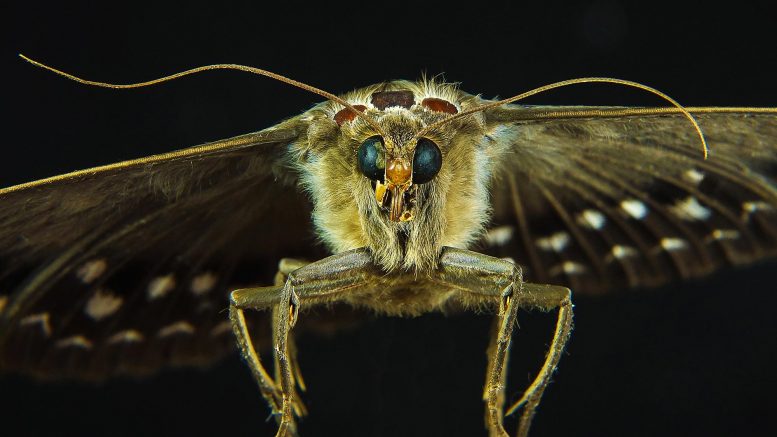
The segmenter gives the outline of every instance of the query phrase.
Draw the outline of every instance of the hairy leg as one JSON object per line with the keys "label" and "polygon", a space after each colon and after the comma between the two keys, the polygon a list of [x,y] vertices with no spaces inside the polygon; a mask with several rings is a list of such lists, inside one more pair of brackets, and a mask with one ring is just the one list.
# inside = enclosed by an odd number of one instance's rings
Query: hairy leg
{"label": "hairy leg", "polygon": [[527,297],[525,305],[529,307],[547,311],[558,308],[558,316],[554,336],[542,367],[532,384],[525,391],[521,399],[511,406],[506,414],[511,414],[523,405],[523,412],[519,424],[517,436],[522,437],[527,436],[533,418],[542,395],[550,381],[552,374],[557,367],[564,348],[571,334],[573,313],[570,290],[564,287],[540,284],[524,283],[523,290]]}
{"label": "hairy leg", "polygon": [[[368,249],[358,249],[332,256],[289,272],[283,285],[248,289],[236,290],[231,295],[231,310],[234,328],[244,356],[252,370],[261,390],[279,421],[278,436],[296,435],[295,414],[300,415],[305,409],[295,406],[299,400],[295,390],[295,381],[301,381],[294,359],[294,349],[290,334],[298,316],[301,305],[312,305],[346,300],[352,302],[357,293],[364,293],[362,303],[367,302],[386,275],[373,267]],[[492,436],[506,436],[502,421],[507,358],[518,307],[537,308],[548,311],[559,306],[559,318],[551,349],[540,372],[521,400],[510,409],[509,414],[522,405],[524,410],[519,427],[519,436],[526,435],[535,410],[557,364],[571,329],[571,303],[568,288],[527,284],[522,281],[520,269],[511,262],[460,249],[443,248],[438,270],[422,280],[442,285],[448,290],[456,290],[456,296],[463,304],[473,306],[498,304],[499,308],[489,354],[489,364],[484,392],[487,426]],[[273,309],[273,335],[277,367],[275,380],[267,374],[251,344],[241,311],[248,308],[260,310]],[[381,304],[375,300],[376,308]]]}
{"label": "hairy leg", "polygon": [[[336,255],[305,265],[285,274],[286,278],[282,285],[236,290],[231,293],[230,312],[232,316],[233,326],[243,356],[248,363],[264,397],[279,421],[278,437],[294,436],[297,432],[294,416],[305,412],[295,392],[295,373],[300,381],[293,359],[294,349],[290,340],[290,332],[296,322],[301,305],[339,301],[343,292],[365,284],[374,274],[370,254],[366,249],[358,249]],[[258,310],[273,309],[273,339],[276,361],[276,380],[268,375],[252,345],[243,314],[243,310],[248,308]]]}
{"label": "hairy leg", "polygon": [[[307,411],[301,399],[296,390],[297,386],[300,390],[305,391],[304,381],[302,377],[297,358],[297,348],[293,332],[290,332],[287,339],[289,364],[292,374],[292,392],[294,414],[298,417],[306,415]],[[310,263],[306,261],[288,258],[284,258],[279,263],[279,269],[275,277],[274,286],[283,286],[291,273]],[[279,331],[274,327],[277,327],[279,322],[279,306],[273,307],[273,317],[271,318],[273,337],[273,345],[278,345],[278,340],[274,335]],[[278,360],[278,353],[274,354],[275,383],[279,388],[281,385],[280,372],[280,364]]]}
{"label": "hairy leg", "polygon": [[555,334],[549,353],[541,370],[520,401],[509,409],[508,415],[522,405],[525,409],[519,424],[518,436],[523,436],[527,434],[537,406],[555,368],[571,331],[572,309],[569,290],[563,287],[523,283],[520,269],[512,262],[461,249],[445,248],[441,256],[439,270],[434,280],[461,290],[460,299],[466,304],[477,305],[484,301],[499,302],[499,308],[488,352],[489,357],[484,394],[486,405],[486,424],[491,436],[507,436],[503,423],[504,395],[508,354],[518,308],[537,308],[547,311],[559,307],[559,316]]}

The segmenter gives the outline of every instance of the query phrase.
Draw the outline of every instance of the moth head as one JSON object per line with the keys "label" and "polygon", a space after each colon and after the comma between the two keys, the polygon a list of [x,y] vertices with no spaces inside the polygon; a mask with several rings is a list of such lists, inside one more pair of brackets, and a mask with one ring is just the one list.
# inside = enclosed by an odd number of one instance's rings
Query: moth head
{"label": "moth head", "polygon": [[435,267],[442,246],[465,247],[477,238],[488,215],[488,183],[491,160],[483,154],[489,153],[483,142],[485,125],[477,114],[423,132],[429,126],[480,102],[476,97],[462,93],[450,85],[400,81],[377,85],[355,91],[343,97],[352,107],[332,103],[319,106],[323,110],[311,112],[311,122],[305,143],[306,151],[300,166],[303,185],[310,194],[314,205],[313,220],[323,241],[335,252],[362,247],[370,248],[378,265],[389,271],[397,268],[422,270]]}
{"label": "moth head", "polygon": [[387,212],[390,220],[394,222],[412,220],[414,216],[414,211],[418,186],[430,182],[439,172],[443,164],[442,153],[438,145],[428,138],[421,138],[406,147],[400,148],[386,141],[382,136],[372,136],[363,141],[357,152],[357,165],[360,172],[374,183],[375,199],[379,207]]}

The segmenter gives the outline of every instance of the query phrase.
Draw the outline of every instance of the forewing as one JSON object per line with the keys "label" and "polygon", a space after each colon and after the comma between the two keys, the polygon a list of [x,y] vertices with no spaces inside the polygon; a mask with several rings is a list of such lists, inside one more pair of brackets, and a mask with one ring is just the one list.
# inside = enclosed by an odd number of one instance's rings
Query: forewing
{"label": "forewing", "polygon": [[483,242],[489,253],[510,257],[526,267],[527,280],[563,284],[579,292],[598,292],[629,287],[656,286],[673,280],[704,275],[722,266],[747,263],[777,254],[777,110],[702,108],[692,110],[708,142],[709,157],[704,159],[701,143],[689,120],[676,110],[612,108],[574,108],[522,107],[509,105],[485,113],[491,141],[508,151],[501,157],[493,188],[494,220]]}
{"label": "forewing", "polygon": [[299,195],[284,160],[291,143],[304,136],[306,125],[298,118],[264,131],[177,152],[75,173],[0,191],[0,369],[19,371],[45,377],[63,376],[98,379],[115,374],[145,374],[166,365],[195,365],[211,362],[233,347],[226,311],[228,289],[238,285],[253,285],[271,278],[280,257],[298,254],[311,246],[306,202]]}

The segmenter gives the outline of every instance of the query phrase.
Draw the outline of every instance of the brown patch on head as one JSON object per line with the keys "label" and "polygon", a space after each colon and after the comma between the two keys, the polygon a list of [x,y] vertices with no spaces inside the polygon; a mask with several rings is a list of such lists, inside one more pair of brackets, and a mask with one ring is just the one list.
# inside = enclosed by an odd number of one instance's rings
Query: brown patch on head
{"label": "brown patch on head", "polygon": [[393,107],[398,106],[407,109],[411,108],[415,104],[414,95],[411,91],[405,90],[400,91],[382,91],[373,93],[371,99],[371,103],[378,109],[382,111],[389,107]]}
{"label": "brown patch on head", "polygon": [[[348,108],[344,108],[335,114],[334,120],[340,127],[343,123],[353,121],[357,116],[353,111]],[[364,112],[367,108],[363,105],[354,105],[352,106],[360,112]]]}
{"label": "brown patch on head", "polygon": [[421,104],[424,107],[432,111],[437,112],[441,112],[451,114],[457,114],[458,110],[455,105],[445,100],[437,98],[432,97],[428,97],[423,100]]}

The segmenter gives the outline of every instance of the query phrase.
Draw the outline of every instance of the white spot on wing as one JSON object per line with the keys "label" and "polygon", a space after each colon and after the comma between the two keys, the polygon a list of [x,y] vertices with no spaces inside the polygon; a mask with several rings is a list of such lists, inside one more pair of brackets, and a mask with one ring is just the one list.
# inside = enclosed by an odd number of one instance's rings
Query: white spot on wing
{"label": "white spot on wing", "polygon": [[742,220],[748,220],[750,215],[757,212],[762,211],[766,211],[774,209],[774,206],[766,202],[762,201],[747,201],[742,204]]}
{"label": "white spot on wing", "polygon": [[629,215],[634,218],[640,220],[645,218],[648,212],[647,206],[642,202],[638,200],[634,199],[625,199],[620,204],[621,208]]}
{"label": "white spot on wing", "polygon": [[107,268],[107,262],[104,258],[92,260],[87,262],[78,269],[76,273],[77,277],[84,283],[87,284],[91,283],[103,274]]}
{"label": "white spot on wing", "polygon": [[120,296],[117,296],[109,291],[97,290],[87,302],[84,309],[85,313],[93,319],[98,321],[115,313],[119,309],[122,304],[123,300]]}
{"label": "white spot on wing", "polygon": [[568,233],[564,231],[559,231],[547,237],[541,238],[536,241],[538,247],[544,250],[550,251],[561,252],[569,245],[570,237]]}
{"label": "white spot on wing", "polygon": [[690,169],[685,171],[682,176],[684,180],[697,186],[704,178],[704,173],[695,169]]}
{"label": "white spot on wing", "polygon": [[161,338],[163,338],[178,334],[184,334],[189,335],[194,333],[195,329],[193,325],[186,321],[179,321],[163,327],[159,330],[158,335]]}
{"label": "white spot on wing", "polygon": [[587,209],[578,214],[577,220],[580,225],[594,230],[598,230],[602,229],[606,222],[606,217],[599,211],[592,209]]}
{"label": "white spot on wing", "polygon": [[60,348],[75,347],[85,349],[92,349],[92,342],[82,335],[77,335],[58,340],[56,343],[56,347]]}
{"label": "white spot on wing", "polygon": [[661,248],[667,251],[674,251],[686,249],[688,247],[688,243],[684,240],[679,238],[670,237],[666,237],[661,239],[660,244]]}
{"label": "white spot on wing", "polygon": [[490,246],[503,246],[509,242],[512,238],[514,233],[514,227],[506,225],[500,226],[487,230],[484,239],[486,243]]}
{"label": "white spot on wing", "polygon": [[226,321],[222,321],[213,328],[211,329],[210,334],[211,337],[216,337],[224,334],[228,332],[232,332],[232,326],[230,322]]}
{"label": "white spot on wing", "polygon": [[20,320],[20,326],[26,326],[39,324],[43,333],[48,338],[51,334],[50,317],[48,312],[44,312],[27,316]]}
{"label": "white spot on wing", "polygon": [[611,249],[606,258],[607,263],[613,260],[620,260],[637,256],[638,252],[635,248],[625,245],[614,245]]}
{"label": "white spot on wing", "polygon": [[586,269],[584,265],[571,261],[566,261],[562,263],[554,266],[549,269],[549,274],[553,276],[563,273],[568,275],[572,275],[584,273]]}
{"label": "white spot on wing", "polygon": [[689,196],[684,199],[679,200],[673,205],[669,207],[670,211],[675,215],[684,220],[705,220],[709,218],[711,214],[711,210],[708,208],[700,204],[696,198],[692,196]]}
{"label": "white spot on wing", "polygon": [[172,273],[168,275],[157,277],[150,282],[147,290],[148,300],[154,300],[163,297],[175,288],[175,279]]}
{"label": "white spot on wing", "polygon": [[198,296],[203,295],[209,292],[215,285],[217,281],[217,276],[210,272],[206,272],[200,274],[193,278],[191,282],[190,289],[193,294]]}
{"label": "white spot on wing", "polygon": [[705,242],[726,240],[730,240],[739,239],[740,235],[739,231],[731,229],[715,229],[705,238]]}
{"label": "white spot on wing", "polygon": [[127,343],[137,343],[143,341],[144,337],[141,332],[133,329],[128,329],[126,330],[120,331],[110,336],[107,340],[108,344]]}

